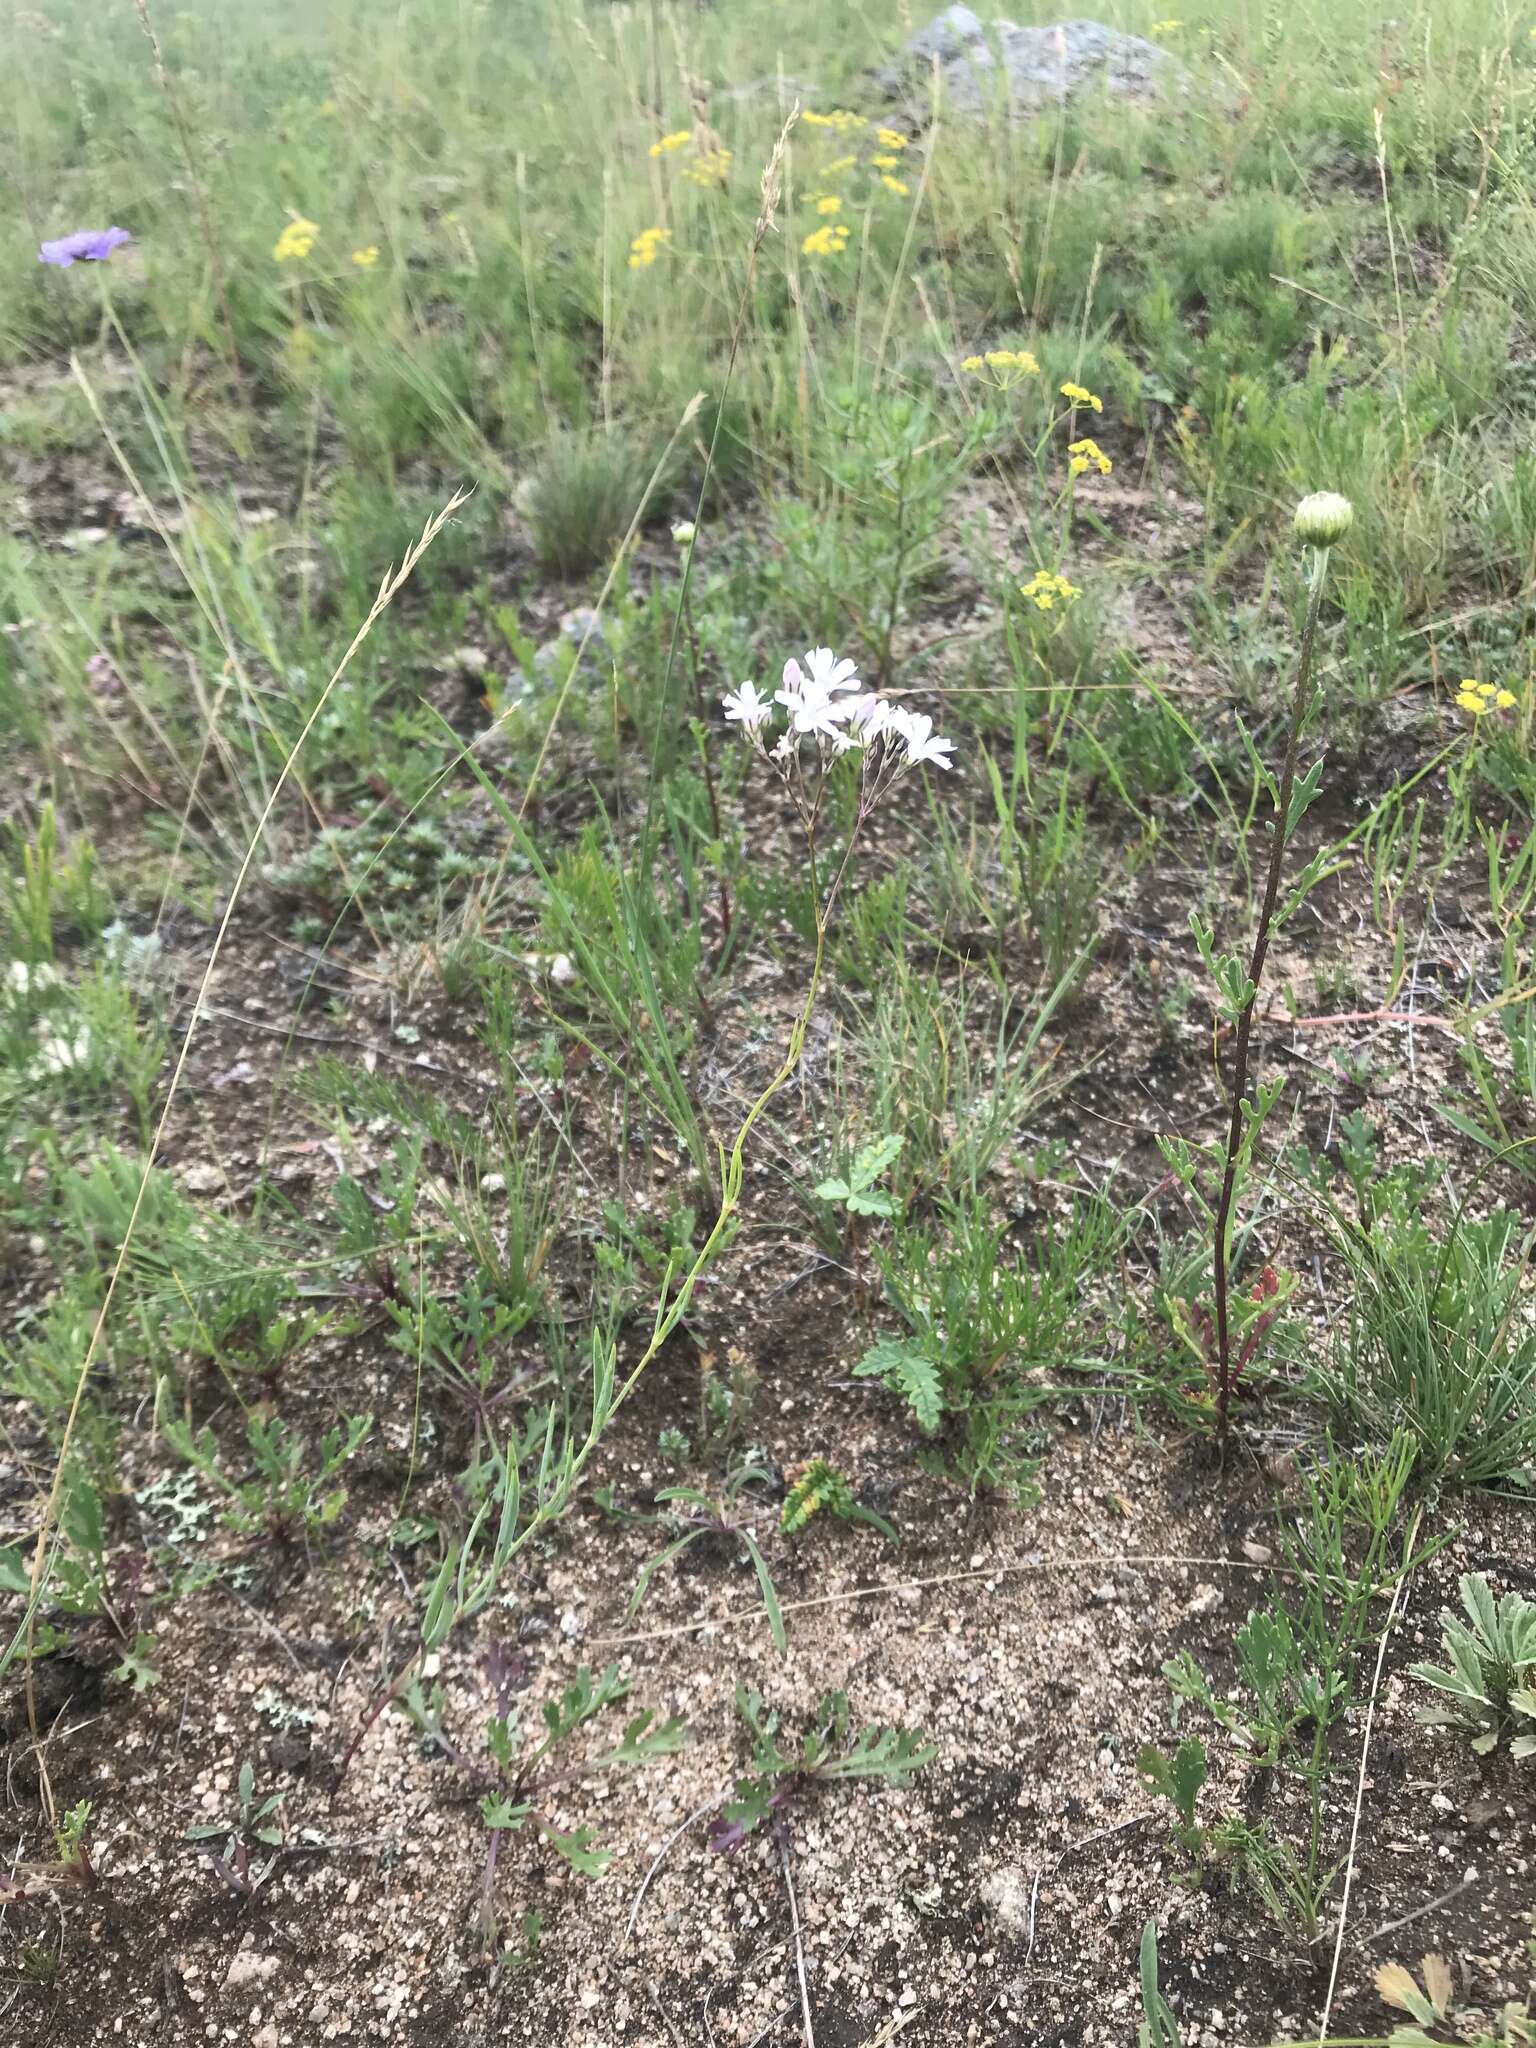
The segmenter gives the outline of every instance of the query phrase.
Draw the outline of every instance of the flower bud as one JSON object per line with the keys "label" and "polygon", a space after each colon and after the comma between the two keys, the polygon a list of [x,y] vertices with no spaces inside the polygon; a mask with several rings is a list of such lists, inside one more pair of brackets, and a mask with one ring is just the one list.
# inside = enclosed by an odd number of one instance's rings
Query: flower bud
{"label": "flower bud", "polygon": [[680,547],[686,547],[692,544],[695,538],[696,529],[693,521],[681,521],[674,524],[671,530],[674,543]]}
{"label": "flower bud", "polygon": [[1352,504],[1342,495],[1331,492],[1309,494],[1297,505],[1293,522],[1295,532],[1301,540],[1317,547],[1326,548],[1340,541],[1350,529],[1354,516]]}

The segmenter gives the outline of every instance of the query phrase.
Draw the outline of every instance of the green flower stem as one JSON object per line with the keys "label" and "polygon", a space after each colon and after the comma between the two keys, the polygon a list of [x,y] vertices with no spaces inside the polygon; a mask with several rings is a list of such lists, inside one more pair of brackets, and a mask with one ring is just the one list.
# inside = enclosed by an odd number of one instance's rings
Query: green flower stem
{"label": "green flower stem", "polygon": [[[815,947],[806,995],[792,1026],[783,1059],[764,1089],[750,1106],[728,1150],[721,1149],[721,1204],[711,1232],[670,1300],[663,1293],[647,1347],[608,1401],[597,1400],[587,1437],[567,1463],[554,1490],[540,1500],[529,1521],[496,1556],[492,1568],[497,1578],[535,1535],[561,1517],[569,1507],[585,1471],[608,1426],[684,1316],[698,1284],[721,1247],[744,1185],[746,1144],[757,1122],[799,1066],[825,963],[826,939],[835,905],[866,813],[862,807],[825,900],[818,908]],[[428,1651],[426,1640],[419,1643],[364,1718],[339,1763],[331,1794],[333,1800],[358,1749],[375,1723],[409,1685]],[[485,1588],[478,1585],[467,1600],[456,1605],[446,1627],[434,1639],[440,1643],[489,1596]],[[807,831],[811,874],[816,875],[814,832]]]}
{"label": "green flower stem", "polygon": [[1231,1105],[1223,1183],[1214,1226],[1214,1280],[1217,1346],[1217,1413],[1219,1430],[1225,1434],[1235,1376],[1232,1368],[1229,1299],[1232,1214],[1243,1135],[1243,1111],[1250,1080],[1252,1022],[1267,955],[1284,866],[1290,805],[1302,731],[1310,704],[1310,683],[1316,633],[1330,550],[1325,546],[1316,548],[1297,669],[1291,725],[1277,800],[1271,859],[1248,976],[1253,991],[1239,1014],[1236,1030]]}

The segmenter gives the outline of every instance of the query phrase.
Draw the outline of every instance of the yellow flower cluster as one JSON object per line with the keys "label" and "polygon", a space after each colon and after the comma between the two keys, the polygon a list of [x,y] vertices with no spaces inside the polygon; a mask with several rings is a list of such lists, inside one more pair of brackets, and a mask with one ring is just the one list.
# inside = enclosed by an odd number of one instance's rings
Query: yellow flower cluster
{"label": "yellow flower cluster", "polygon": [[654,264],[661,249],[670,239],[670,230],[662,227],[652,227],[643,231],[632,241],[628,260],[630,269],[637,269]]}
{"label": "yellow flower cluster", "polygon": [[376,265],[379,257],[379,249],[375,244],[353,250],[351,258],[352,263],[361,269],[370,269]]}
{"label": "yellow flower cluster", "polygon": [[1175,18],[1170,18],[1155,22],[1151,25],[1149,33],[1153,36],[1160,36],[1170,34],[1180,29],[1183,25],[1182,20]]}
{"label": "yellow flower cluster", "polygon": [[682,176],[700,187],[709,188],[722,187],[728,182],[733,156],[730,150],[724,146],[700,151],[692,161],[683,167]]}
{"label": "yellow flower cluster", "polygon": [[850,231],[845,223],[828,223],[808,233],[802,243],[802,254],[818,257],[826,257],[840,254],[846,248]]}
{"label": "yellow flower cluster", "polygon": [[854,154],[847,154],[836,159],[825,166],[822,173],[823,179],[843,175],[855,166],[857,159]]}
{"label": "yellow flower cluster", "polygon": [[286,225],[273,249],[273,259],[279,263],[308,258],[321,231],[315,223],[301,218],[295,218]]}
{"label": "yellow flower cluster", "polygon": [[1086,405],[1096,413],[1103,413],[1103,400],[1079,384],[1072,382],[1066,382],[1059,387],[1061,394],[1075,406]]}
{"label": "yellow flower cluster", "polygon": [[825,115],[811,110],[804,112],[801,118],[807,126],[831,128],[839,132],[851,132],[867,127],[867,118],[845,109],[837,109]]}
{"label": "yellow flower cluster", "polygon": [[1474,716],[1479,716],[1492,709],[1507,710],[1513,708],[1518,700],[1515,694],[1506,688],[1498,688],[1492,684],[1465,679],[1456,695],[1455,702],[1460,708]]}
{"label": "yellow flower cluster", "polygon": [[1069,444],[1068,448],[1070,473],[1074,476],[1084,475],[1095,466],[1101,476],[1109,476],[1113,467],[1111,459],[1104,455],[1096,442],[1090,438],[1084,438]]}
{"label": "yellow flower cluster", "polygon": [[1025,377],[1039,375],[1040,366],[1035,356],[1029,350],[994,350],[982,355],[972,355],[962,360],[961,369],[976,376],[990,371],[990,380],[998,390],[1006,390]]}
{"label": "yellow flower cluster", "polygon": [[649,155],[653,158],[658,158],[676,151],[686,146],[692,139],[692,130],[685,128],[666,134],[649,146]]}
{"label": "yellow flower cluster", "polygon": [[825,216],[835,215],[841,211],[843,202],[838,195],[825,195],[815,199],[815,207],[818,214]]}
{"label": "yellow flower cluster", "polygon": [[882,171],[880,181],[883,187],[900,197],[908,196],[910,188],[906,182],[886,171]]}
{"label": "yellow flower cluster", "polygon": [[908,145],[908,138],[899,132],[889,128],[882,127],[877,130],[877,140],[885,150],[903,151]]}
{"label": "yellow flower cluster", "polygon": [[1031,600],[1040,611],[1051,611],[1058,600],[1064,605],[1068,605],[1082,594],[1080,588],[1061,575],[1038,569],[1028,582],[1020,586],[1020,594]]}

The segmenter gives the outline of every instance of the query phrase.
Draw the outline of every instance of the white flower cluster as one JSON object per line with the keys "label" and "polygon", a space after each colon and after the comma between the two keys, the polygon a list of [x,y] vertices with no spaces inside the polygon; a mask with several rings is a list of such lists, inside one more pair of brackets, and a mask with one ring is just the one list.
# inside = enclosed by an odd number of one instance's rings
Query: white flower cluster
{"label": "white flower cluster", "polygon": [[[57,997],[32,1021],[40,1048],[25,1070],[32,1079],[38,1080],[87,1067],[93,1063],[96,1049],[88,1026],[83,1023],[71,1034],[67,1015],[60,1024],[52,1015],[61,1007]],[[54,989],[67,999],[67,988],[52,965],[46,962],[31,964],[19,959],[11,959],[0,979],[0,992],[18,1009],[31,1010]]]}
{"label": "white flower cluster", "polygon": [[33,993],[56,985],[58,978],[52,966],[45,962],[30,966],[20,959],[11,959],[6,971],[5,984],[8,991],[19,1000]]}
{"label": "white flower cluster", "polygon": [[[904,709],[861,687],[855,663],[825,647],[808,650],[802,663],[793,657],[784,664],[783,685],[771,699],[751,681],[723,697],[726,721],[738,724],[756,749],[787,780],[802,776],[802,741],[812,738],[821,770],[849,751],[862,750],[861,807],[866,810],[906,771],[924,764],[949,768],[954,743],[934,733],[931,717]],[[786,726],[771,747],[768,742],[777,704],[786,714]]]}

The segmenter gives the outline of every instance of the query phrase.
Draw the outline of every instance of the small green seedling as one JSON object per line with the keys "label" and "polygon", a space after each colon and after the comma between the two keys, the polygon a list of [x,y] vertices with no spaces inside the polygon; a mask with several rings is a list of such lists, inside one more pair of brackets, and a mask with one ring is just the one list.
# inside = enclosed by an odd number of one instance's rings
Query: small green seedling
{"label": "small green seedling", "polygon": [[852,1216],[889,1218],[900,1213],[901,1203],[894,1194],[874,1185],[892,1166],[904,1146],[903,1136],[896,1134],[885,1136],[861,1148],[855,1156],[846,1176],[836,1176],[825,1179],[816,1185],[814,1192],[818,1199],[843,1206]]}
{"label": "small green seedling", "polygon": [[1154,1744],[1144,1744],[1138,1756],[1137,1770],[1145,1785],[1168,1800],[1174,1807],[1173,1836],[1197,1876],[1204,1867],[1206,1845],[1205,1831],[1196,1818],[1197,1798],[1207,1778],[1207,1758],[1204,1746],[1196,1737],[1182,1741],[1171,1758]]}
{"label": "small green seedling", "polygon": [[[204,1850],[211,1868],[231,1889],[248,1899],[253,1898],[278,1864],[283,1840],[283,1830],[274,1818],[284,1796],[278,1791],[257,1803],[253,1768],[248,1759],[241,1765],[238,1777],[238,1808],[234,1819],[193,1826],[184,1837],[187,1842],[206,1843],[225,1836],[223,1856]],[[255,1853],[264,1848],[272,1852],[265,1856]]]}
{"label": "small green seedling", "polygon": [[920,1732],[870,1724],[849,1739],[849,1704],[845,1693],[831,1690],[822,1696],[813,1726],[798,1746],[782,1740],[778,1715],[766,1709],[760,1695],[737,1686],[736,1707],[752,1738],[750,1769],[736,1782],[736,1798],[722,1808],[710,1830],[709,1847],[716,1853],[731,1853],[767,1819],[778,1814],[793,1798],[816,1786],[866,1777],[894,1785],[906,1782],[938,1753]]}
{"label": "small green seedling", "polygon": [[1446,1706],[1421,1709],[1418,1718],[1427,1726],[1448,1728],[1467,1737],[1475,1754],[1491,1754],[1507,1730],[1515,1729],[1510,1748],[1517,1759],[1536,1754],[1536,1605],[1513,1590],[1496,1599],[1484,1575],[1469,1573],[1461,1576],[1459,1587],[1466,1623],[1448,1609],[1442,1611],[1442,1648],[1449,1660],[1448,1668],[1421,1662],[1410,1667],[1410,1674],[1448,1696]]}

